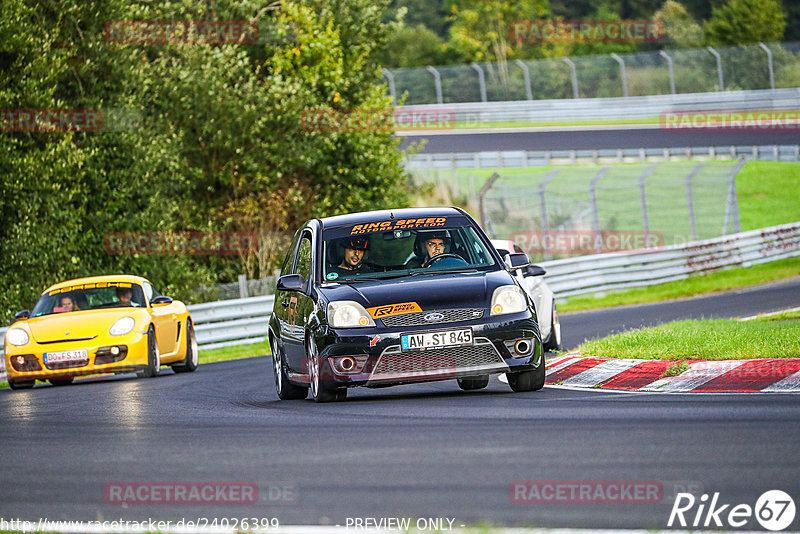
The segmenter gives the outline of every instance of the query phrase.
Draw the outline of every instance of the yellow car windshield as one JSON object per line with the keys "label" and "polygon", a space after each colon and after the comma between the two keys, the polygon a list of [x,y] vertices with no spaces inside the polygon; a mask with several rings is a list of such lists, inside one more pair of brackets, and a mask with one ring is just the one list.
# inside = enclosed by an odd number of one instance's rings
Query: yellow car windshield
{"label": "yellow car windshield", "polygon": [[54,289],[43,294],[32,311],[32,317],[55,314],[97,309],[131,307],[141,307],[145,305],[144,293],[139,285],[131,282],[99,282],[95,283],[78,284]]}

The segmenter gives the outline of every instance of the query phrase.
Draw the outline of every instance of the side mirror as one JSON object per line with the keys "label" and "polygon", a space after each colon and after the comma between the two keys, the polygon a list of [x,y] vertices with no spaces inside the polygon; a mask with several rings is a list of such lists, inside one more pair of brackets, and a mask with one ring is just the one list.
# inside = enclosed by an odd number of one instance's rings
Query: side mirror
{"label": "side mirror", "polygon": [[24,310],[17,312],[15,315],[15,319],[19,320],[28,319],[30,316],[30,311],[28,310]]}
{"label": "side mirror", "polygon": [[301,291],[303,288],[305,280],[301,274],[288,274],[280,277],[277,282],[277,290],[282,291]]}
{"label": "side mirror", "polygon": [[546,270],[542,267],[538,265],[529,265],[526,269],[524,276],[541,276],[546,274]]}
{"label": "side mirror", "polygon": [[166,296],[159,296],[154,298],[150,301],[151,305],[151,306],[162,305],[167,305],[172,303],[173,302],[173,298]]}
{"label": "side mirror", "polygon": [[505,261],[506,265],[509,270],[514,270],[524,268],[531,264],[527,254],[523,253],[510,253],[505,257]]}

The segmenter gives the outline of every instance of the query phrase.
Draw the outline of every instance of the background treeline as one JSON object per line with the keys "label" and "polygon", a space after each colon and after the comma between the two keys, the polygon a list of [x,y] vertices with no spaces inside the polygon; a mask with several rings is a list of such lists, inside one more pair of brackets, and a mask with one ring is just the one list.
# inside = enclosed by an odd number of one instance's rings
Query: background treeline
{"label": "background treeline", "polygon": [[[384,66],[390,68],[456,64],[513,59],[531,59],[632,52],[668,48],[744,45],[760,42],[800,41],[800,3],[796,0],[483,0],[393,0],[383,19],[403,21],[391,33],[379,56]],[[627,43],[516,43],[509,39],[509,24],[513,21],[532,19],[578,19],[611,20],[620,19],[661,20],[667,37],[660,43],[633,44]]]}
{"label": "background treeline", "polygon": [[[6,324],[16,310],[31,307],[46,286],[66,278],[120,272],[147,275],[165,294],[192,299],[192,289],[205,284],[234,281],[240,272],[252,279],[270,274],[284,256],[290,233],[307,217],[400,205],[409,202],[398,143],[390,133],[319,133],[303,127],[302,113],[316,109],[363,109],[376,111],[390,107],[374,51],[384,43],[391,26],[381,22],[385,6],[374,0],[313,0],[274,2],[259,0],[132,2],[125,0],[53,0],[34,3],[23,0],[0,1],[0,109],[98,109],[118,119],[97,132],[0,132],[0,318]],[[258,253],[245,256],[111,255],[104,249],[104,236],[111,232],[168,232],[172,231],[255,231],[260,237]],[[102,31],[107,21],[147,21],[192,20],[250,20],[260,25],[258,44],[126,44],[106,42]]]}

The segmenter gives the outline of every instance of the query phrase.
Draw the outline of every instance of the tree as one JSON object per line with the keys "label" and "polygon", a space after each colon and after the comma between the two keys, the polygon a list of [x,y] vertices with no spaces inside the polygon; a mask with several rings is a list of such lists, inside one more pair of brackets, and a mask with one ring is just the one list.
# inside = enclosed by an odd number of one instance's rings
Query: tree
{"label": "tree", "polygon": [[730,0],[720,8],[714,8],[710,19],[705,23],[704,28],[707,43],[713,46],[722,46],[752,44],[760,42],[776,42],[782,40],[786,24],[786,16],[779,0]]}
{"label": "tree", "polygon": [[695,21],[682,4],[676,0],[667,0],[664,4],[655,14],[653,18],[663,24],[665,34],[671,44],[677,48],[692,48],[701,46],[703,43],[703,29]]}

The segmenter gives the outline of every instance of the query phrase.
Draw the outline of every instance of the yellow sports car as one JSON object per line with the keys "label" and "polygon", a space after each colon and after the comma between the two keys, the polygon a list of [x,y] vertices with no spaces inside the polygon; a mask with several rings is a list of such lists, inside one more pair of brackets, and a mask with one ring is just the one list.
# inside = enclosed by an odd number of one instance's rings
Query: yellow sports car
{"label": "yellow sports car", "polygon": [[192,320],[184,304],[169,297],[160,295],[146,278],[127,275],[112,275],[77,279],[56,284],[44,292],[32,311],[24,310],[16,314],[16,321],[6,333],[4,346],[8,381],[12,389],[32,388],[36,380],[49,380],[52,385],[67,385],[80,375],[136,372],[139,377],[152,377],[158,374],[162,365],[170,365],[175,372],[191,372],[197,368],[198,352]]}

